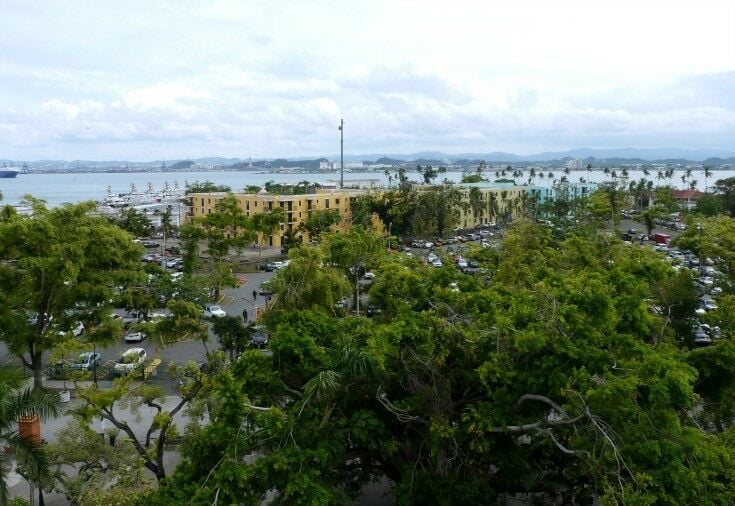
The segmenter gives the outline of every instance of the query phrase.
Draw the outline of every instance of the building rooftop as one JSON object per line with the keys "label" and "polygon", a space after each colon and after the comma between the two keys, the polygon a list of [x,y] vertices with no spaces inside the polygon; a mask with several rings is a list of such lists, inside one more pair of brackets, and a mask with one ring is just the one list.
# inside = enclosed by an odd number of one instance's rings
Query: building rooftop
{"label": "building rooftop", "polygon": [[672,196],[676,199],[697,199],[705,196],[705,193],[694,190],[688,189],[690,190],[672,190]]}

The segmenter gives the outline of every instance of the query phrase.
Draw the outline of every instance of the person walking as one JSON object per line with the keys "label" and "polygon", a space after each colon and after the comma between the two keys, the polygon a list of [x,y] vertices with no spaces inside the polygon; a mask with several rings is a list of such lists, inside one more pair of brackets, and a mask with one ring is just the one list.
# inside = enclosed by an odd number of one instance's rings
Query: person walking
{"label": "person walking", "polygon": [[257,299],[257,291],[255,288],[252,293],[253,297],[253,301],[256,301]]}
{"label": "person walking", "polygon": [[243,309],[242,313],[242,317],[245,323],[247,323],[248,319],[248,316],[247,309]]}

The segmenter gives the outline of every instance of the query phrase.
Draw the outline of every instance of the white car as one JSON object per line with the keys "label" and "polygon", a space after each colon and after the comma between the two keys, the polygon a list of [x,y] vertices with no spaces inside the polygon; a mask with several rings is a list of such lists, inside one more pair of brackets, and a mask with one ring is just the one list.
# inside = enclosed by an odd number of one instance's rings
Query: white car
{"label": "white car", "polygon": [[434,247],[434,244],[432,242],[427,241],[424,245],[424,248],[429,249]]}
{"label": "white car", "polygon": [[438,259],[438,257],[436,254],[432,253],[430,253],[427,257],[428,262],[431,263]]}
{"label": "white car", "polygon": [[132,372],[143,365],[147,357],[147,354],[145,350],[141,348],[131,348],[126,350],[116,362],[114,367],[115,373],[128,373]]}
{"label": "white car", "polygon": [[458,268],[463,269],[467,268],[468,266],[467,260],[463,258],[460,258],[456,260],[456,264]]}
{"label": "white car", "polygon": [[441,260],[437,258],[431,262],[431,265],[436,268],[440,268],[443,267],[443,264]]}
{"label": "white car", "polygon": [[279,270],[285,267],[284,262],[282,261],[272,261],[271,264],[275,270]]}
{"label": "white car", "polygon": [[699,282],[703,285],[708,287],[713,286],[714,282],[713,277],[704,276],[699,278]]}
{"label": "white car", "polygon": [[61,336],[62,336],[68,333],[71,333],[74,337],[78,337],[83,334],[83,333],[85,329],[84,325],[80,322],[77,322],[73,324],[73,325],[69,330],[65,331],[60,331],[57,333]]}
{"label": "white car", "polygon": [[139,343],[143,341],[147,337],[145,333],[140,331],[132,331],[125,334],[124,341],[127,343]]}
{"label": "white car", "polygon": [[227,316],[227,313],[218,305],[207,305],[204,310],[204,317],[209,318],[214,318],[212,317],[221,318]]}
{"label": "white car", "polygon": [[707,311],[716,310],[718,307],[714,300],[710,299],[706,299],[702,300],[702,307]]}
{"label": "white car", "polygon": [[373,279],[375,278],[375,274],[372,272],[370,271],[368,271],[364,273],[363,278],[366,279]]}

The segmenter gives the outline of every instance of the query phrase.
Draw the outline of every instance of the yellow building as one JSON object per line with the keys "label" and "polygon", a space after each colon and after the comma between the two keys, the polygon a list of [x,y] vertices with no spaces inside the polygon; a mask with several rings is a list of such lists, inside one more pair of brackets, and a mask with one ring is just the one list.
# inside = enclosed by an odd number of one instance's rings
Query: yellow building
{"label": "yellow building", "polygon": [[[299,231],[299,225],[308,218],[313,210],[336,209],[342,218],[340,223],[331,228],[336,231],[345,231],[351,224],[351,203],[353,199],[369,193],[376,194],[381,190],[343,189],[345,190],[319,190],[314,194],[286,195],[233,193],[240,206],[247,216],[268,211],[276,207],[282,207],[286,215],[286,222],[271,236],[262,242],[273,247],[281,247],[283,234],[288,230],[295,232],[297,237],[304,242],[309,242],[308,233]],[[462,196],[459,219],[455,226],[462,229],[468,229],[517,217],[522,211],[523,199],[526,192],[524,187],[510,186],[499,184],[481,183],[477,184],[456,184],[451,187],[459,190]],[[202,217],[215,211],[218,202],[228,193],[194,193],[188,195],[190,202],[190,218]],[[379,232],[384,230],[382,222],[374,216],[374,226]],[[416,191],[426,191],[431,186],[415,186]]]}
{"label": "yellow building", "polygon": [[[247,216],[268,211],[277,207],[283,208],[286,216],[286,221],[276,233],[264,240],[265,244],[274,247],[281,247],[283,234],[288,230],[295,232],[298,238],[305,243],[309,241],[308,233],[299,231],[299,225],[309,217],[310,213],[314,210],[336,209],[342,218],[340,223],[331,228],[336,231],[345,230],[351,222],[351,200],[359,196],[367,194],[366,190],[334,190],[332,191],[320,191],[311,194],[291,195],[276,195],[264,193],[253,194],[233,193],[240,206]],[[189,216],[194,218],[203,216],[214,212],[218,201],[229,194],[221,192],[219,193],[193,193],[188,195],[191,208]]]}
{"label": "yellow building", "polygon": [[[489,183],[458,183],[450,186],[459,191],[462,197],[458,221],[454,226],[460,229],[472,229],[482,225],[494,224],[514,219],[522,214],[527,188],[505,183]],[[414,187],[419,191],[424,191],[433,187],[429,185]]]}

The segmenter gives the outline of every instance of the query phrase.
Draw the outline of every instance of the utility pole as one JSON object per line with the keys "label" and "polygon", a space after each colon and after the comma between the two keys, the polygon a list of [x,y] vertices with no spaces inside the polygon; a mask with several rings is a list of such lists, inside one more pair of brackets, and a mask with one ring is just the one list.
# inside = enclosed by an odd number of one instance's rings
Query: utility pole
{"label": "utility pole", "polygon": [[343,175],[344,167],[343,151],[344,131],[344,121],[345,120],[341,119],[339,128],[340,132],[340,189],[343,189],[344,181],[344,173]]}

